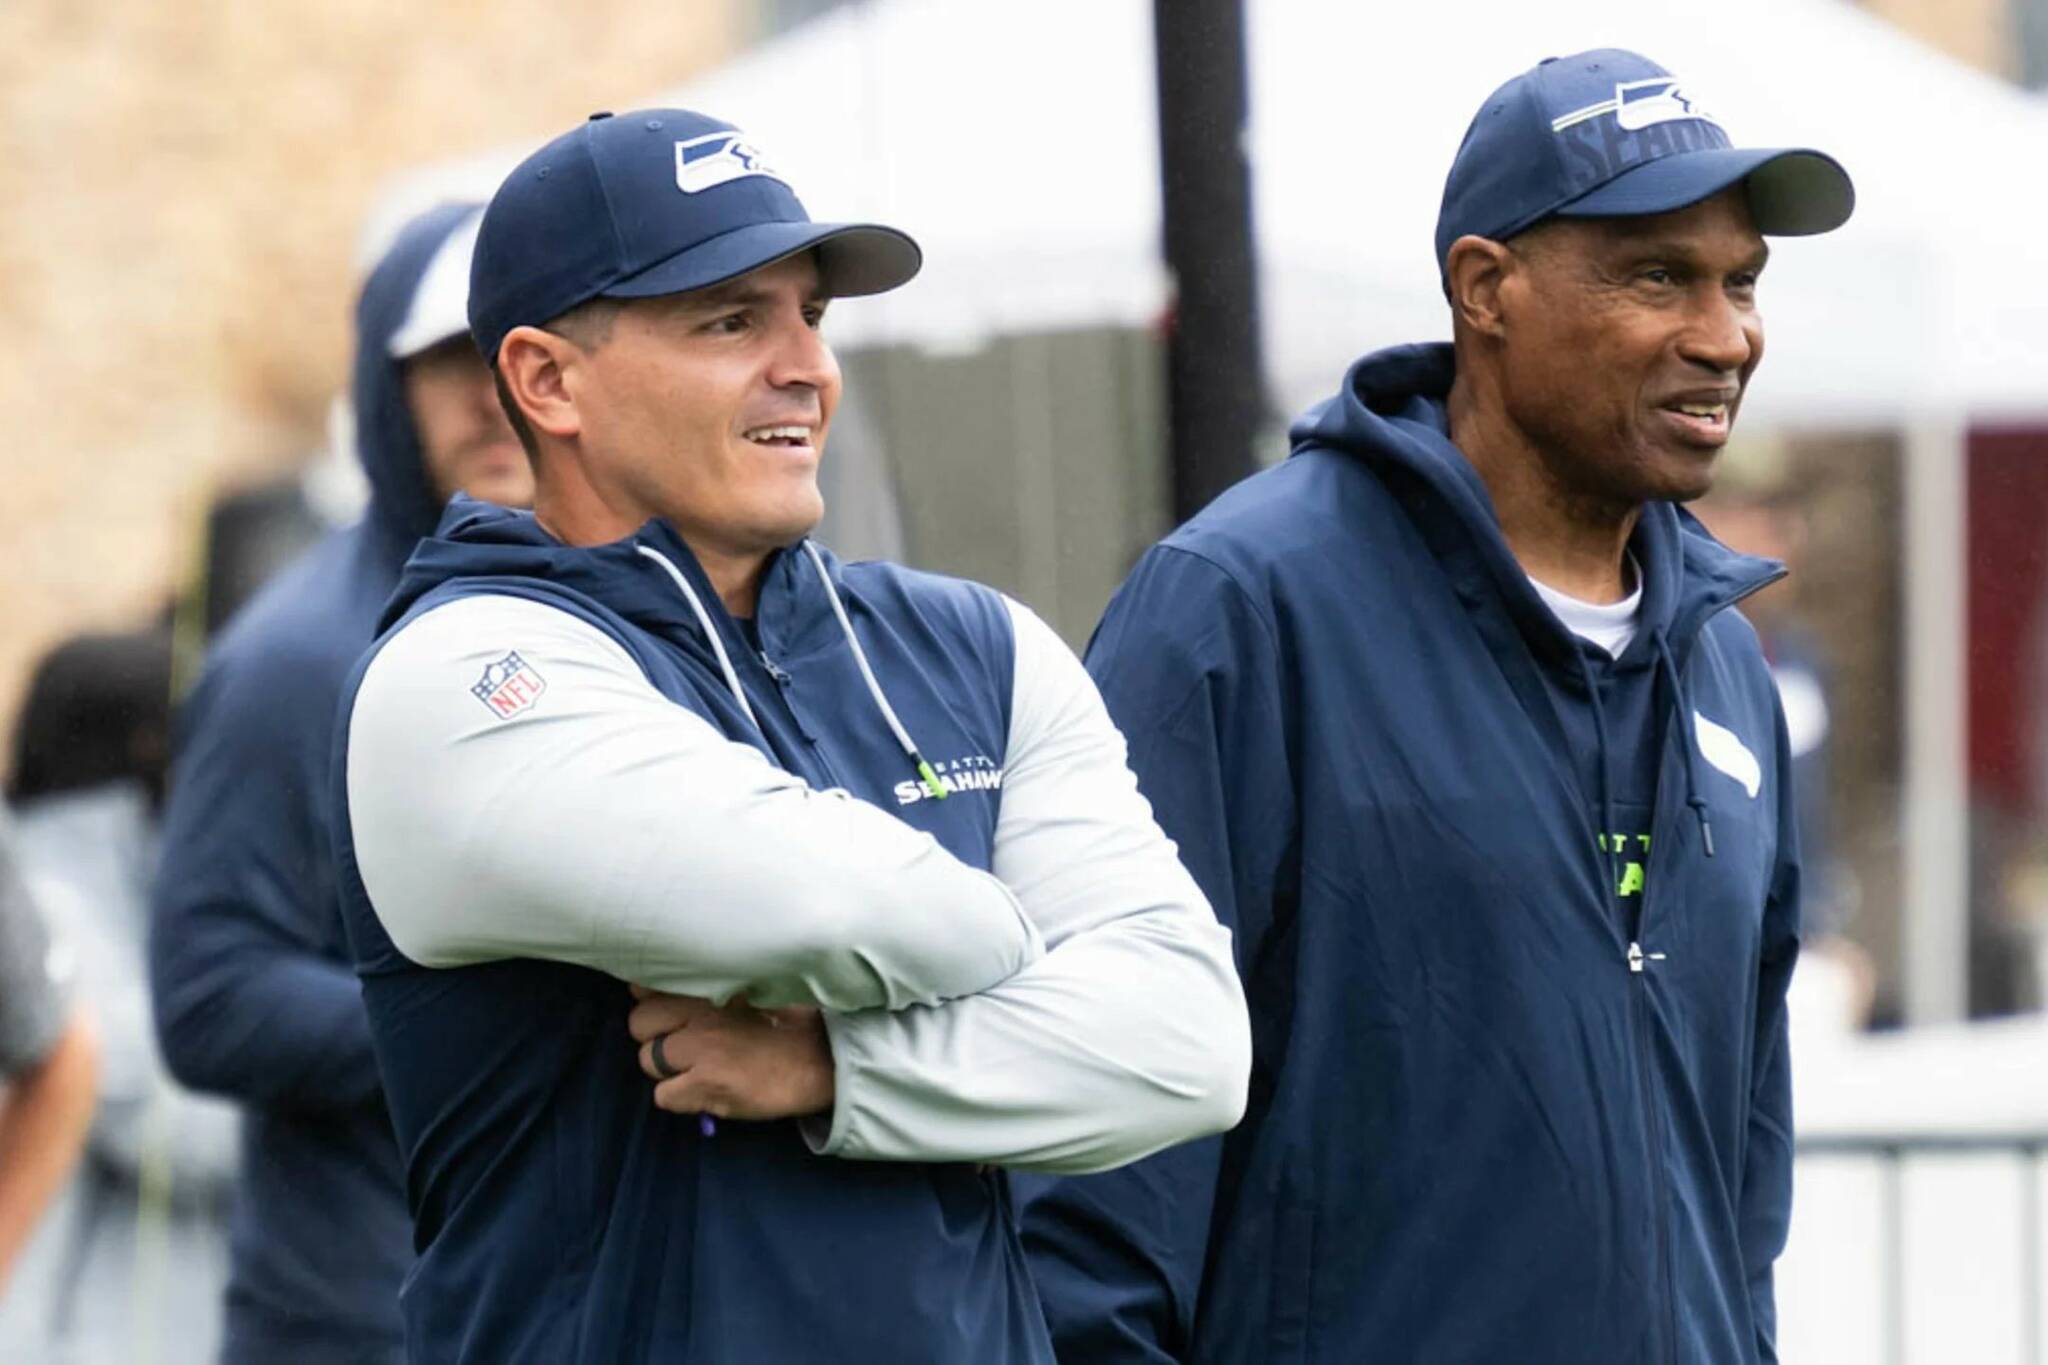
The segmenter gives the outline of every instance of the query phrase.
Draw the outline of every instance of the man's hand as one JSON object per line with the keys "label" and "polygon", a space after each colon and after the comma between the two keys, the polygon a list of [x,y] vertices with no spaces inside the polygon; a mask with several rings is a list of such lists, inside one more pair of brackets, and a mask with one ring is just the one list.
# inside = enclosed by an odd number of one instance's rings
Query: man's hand
{"label": "man's hand", "polygon": [[804,1116],[831,1109],[835,1096],[834,1070],[828,1037],[817,1009],[801,1007],[764,1011],[736,1002],[721,1008],[699,998],[662,994],[633,986],[638,1003],[629,1015],[629,1031],[640,1045],[639,1065],[655,1081],[654,1098],[658,1107],[671,1112],[747,1120],[766,1120]]}

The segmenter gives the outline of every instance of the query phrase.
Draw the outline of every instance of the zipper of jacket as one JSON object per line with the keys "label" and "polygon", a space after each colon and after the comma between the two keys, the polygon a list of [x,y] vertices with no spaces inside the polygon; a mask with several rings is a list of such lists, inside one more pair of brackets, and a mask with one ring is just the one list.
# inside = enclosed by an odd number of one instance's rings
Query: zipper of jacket
{"label": "zipper of jacket", "polygon": [[754,651],[758,662],[773,684],[783,712],[808,748],[827,785],[835,787],[844,786],[826,749],[806,722],[795,702],[793,676],[763,649]]}
{"label": "zipper of jacket", "polygon": [[782,667],[764,650],[756,650],[758,659],[777,691],[797,730],[807,744],[816,747],[818,740],[797,709],[792,694],[793,676]]}
{"label": "zipper of jacket", "polygon": [[1659,1357],[1677,1365],[1677,1335],[1666,1183],[1663,1171],[1666,1137],[1655,1094],[1650,1055],[1653,1045],[1648,1017],[1650,1008],[1647,964],[1664,960],[1665,953],[1646,953],[1638,941],[1629,942],[1627,952],[1627,970],[1635,979],[1630,984],[1629,998],[1646,1153],[1647,1196],[1650,1200],[1657,1264],[1655,1269],[1662,1286],[1661,1334],[1665,1343]]}
{"label": "zipper of jacket", "polygon": [[[1653,809],[1651,846],[1646,852],[1643,889],[1632,927],[1623,919],[1627,943],[1623,960],[1630,978],[1629,1001],[1644,1137],[1647,1146],[1646,1163],[1658,1274],[1663,1290],[1663,1360],[1677,1365],[1678,1339],[1666,1181],[1663,1175],[1667,1137],[1656,1099],[1651,1055],[1655,1045],[1650,1026],[1650,965],[1666,960],[1666,953],[1648,951],[1641,945],[1654,929],[1650,903],[1667,875],[1659,866],[1659,854],[1671,848],[1678,829],[1676,818],[1666,820],[1662,773],[1665,754],[1660,753],[1658,791]],[[1703,631],[1709,619],[1783,576],[1782,571],[1749,585],[1725,601],[1711,605],[1694,632]],[[1693,743],[1686,717],[1679,715],[1662,748]],[[1679,762],[1688,760],[1680,749]]]}
{"label": "zipper of jacket", "polygon": [[[807,537],[798,543],[811,563],[872,702],[928,794],[939,801],[951,793],[922,754],[882,690],[838,592],[824,556]],[[686,575],[666,555],[645,544],[635,546],[638,554],[658,565],[688,603],[715,656],[735,702],[758,731],[759,725],[745,694],[719,628]],[[792,725],[806,742],[815,747],[817,742],[798,717],[792,698],[793,678],[762,649],[750,646],[764,673],[768,675]],[[820,754],[820,765],[835,785],[841,785],[831,763]]]}
{"label": "zipper of jacket", "polygon": [[1670,863],[1670,850],[1681,837],[1682,823],[1664,793],[1663,769],[1674,753],[1679,764],[1687,758],[1679,747],[1693,741],[1682,716],[1668,727],[1660,748],[1658,789],[1651,820],[1651,844],[1645,852],[1643,886],[1632,925],[1624,914],[1625,966],[1629,976],[1629,1001],[1646,1155],[1646,1169],[1657,1263],[1654,1271],[1662,1288],[1661,1334],[1664,1343],[1656,1358],[1675,1365],[1679,1356],[1667,1181],[1665,1173],[1667,1135],[1657,1095],[1653,1057],[1655,1041],[1651,1024],[1653,966],[1666,960],[1668,954],[1643,947],[1659,926],[1650,910],[1669,874],[1660,864]]}

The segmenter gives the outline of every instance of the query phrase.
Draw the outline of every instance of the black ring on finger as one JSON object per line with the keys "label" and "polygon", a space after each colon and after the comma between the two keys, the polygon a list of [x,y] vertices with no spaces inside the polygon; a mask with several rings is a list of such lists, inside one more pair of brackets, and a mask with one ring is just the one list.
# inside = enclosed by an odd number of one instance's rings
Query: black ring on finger
{"label": "black ring on finger", "polygon": [[662,1034],[652,1041],[650,1048],[651,1065],[658,1078],[664,1081],[681,1075],[682,1071],[671,1064],[664,1051],[666,1041],[672,1034]]}

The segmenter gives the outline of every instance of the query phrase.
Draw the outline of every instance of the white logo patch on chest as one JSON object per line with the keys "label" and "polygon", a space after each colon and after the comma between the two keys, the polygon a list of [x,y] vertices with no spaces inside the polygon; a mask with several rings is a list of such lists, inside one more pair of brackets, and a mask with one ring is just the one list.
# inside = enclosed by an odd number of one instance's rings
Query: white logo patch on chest
{"label": "white logo patch on chest", "polygon": [[1761,765],[1755,755],[1733,731],[1712,721],[1695,710],[1694,717],[1697,743],[1700,754],[1711,766],[1740,783],[1749,797],[1753,800],[1759,795],[1762,777]]}
{"label": "white logo patch on chest", "polygon": [[[933,764],[934,775],[948,796],[964,792],[996,792],[1001,788],[1005,771],[985,755],[975,755]],[[919,781],[903,781],[896,784],[893,792],[900,807],[935,798]]]}

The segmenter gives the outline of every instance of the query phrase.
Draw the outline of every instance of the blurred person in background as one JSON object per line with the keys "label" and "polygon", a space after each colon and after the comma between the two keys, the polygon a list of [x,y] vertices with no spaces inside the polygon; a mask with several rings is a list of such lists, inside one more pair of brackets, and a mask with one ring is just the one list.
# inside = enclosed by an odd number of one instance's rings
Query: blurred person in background
{"label": "blurred person in background", "polygon": [[295,561],[337,523],[325,523],[307,494],[305,470],[298,470],[222,494],[208,507],[199,575],[194,586],[201,595],[197,635],[209,641],[271,578]]}
{"label": "blurred person in background", "polygon": [[1809,532],[1807,512],[1791,477],[1788,452],[1776,443],[1738,442],[1720,461],[1713,492],[1692,508],[1704,526],[1729,549],[1785,564],[1788,577],[1745,600],[1741,609],[1756,631],[1784,712],[1795,794],[1801,858],[1802,929],[1799,970],[1792,983],[1790,1001],[1795,1037],[1817,1041],[1859,1031],[1870,1019],[1877,988],[1877,971],[1868,954],[1845,933],[1855,889],[1848,873],[1831,855],[1828,745],[1831,728],[1828,673],[1820,646],[1803,617],[1800,571]]}
{"label": "blurred person in background", "polygon": [[1727,1365],[1775,1360],[1773,1274],[1789,1223],[1793,1142],[1785,996],[1798,946],[1798,852],[1784,722],[1760,647],[1733,606],[1783,570],[1719,546],[1679,504],[1704,494],[1764,346],[1757,290],[1770,235],[1826,232],[1848,219],[1854,194],[1840,165],[1810,150],[1738,149],[1691,89],[1640,55],[1607,49],[1541,63],[1486,98],[1454,157],[1439,216],[1435,249],[1455,339],[1365,355],[1337,394],[1296,421],[1291,458],[1229,490],[1142,559],[1110,606],[1088,654],[1146,795],[1236,939],[1253,1015],[1255,1062],[1247,1119],[1227,1137],[1055,1187],[1026,1209],[1026,1235],[1062,1359],[1077,1362],[1475,1362]]}
{"label": "blurred person in background", "polygon": [[15,1262],[82,1151],[95,1103],[96,1045],[84,1012],[72,1004],[70,988],[74,959],[66,946],[55,944],[18,867],[12,824],[0,812],[0,1296],[6,1296]]}
{"label": "blurred person in background", "polygon": [[226,1255],[225,1194],[235,1166],[233,1106],[186,1092],[169,1077],[156,1046],[146,981],[147,897],[155,862],[170,726],[171,645],[166,627],[83,636],[61,643],[39,662],[17,727],[7,796],[16,825],[21,873],[77,964],[78,993],[93,1009],[101,1043],[98,1102],[84,1164],[27,1258],[12,1303],[0,1315],[0,1345],[34,1349],[35,1358],[71,1362],[127,1360],[145,1343],[176,1343],[195,1360],[214,1344]]}
{"label": "blurred person in background", "polygon": [[[1971,997],[1974,1013],[2048,1009],[2048,587],[2038,591],[2021,645],[2019,687],[2026,762],[2024,800],[2017,811],[2009,800],[1982,794],[1974,804],[1971,816],[1973,916],[1980,916],[1971,933]],[[2048,577],[2048,554],[2035,560],[2034,572]]]}
{"label": "blurred person in background", "polygon": [[402,1180],[353,967],[343,942],[328,833],[332,728],[343,677],[367,643],[406,558],[455,492],[517,506],[531,500],[531,474],[466,329],[467,278],[478,213],[474,206],[441,206],[409,222],[368,277],[357,304],[352,426],[372,494],[362,521],[321,543],[257,594],[221,635],[179,720],[162,860],[154,892],[150,965],[159,1035],[172,1071],[188,1084],[244,1102],[243,1167],[233,1216],[224,1361],[361,1364],[402,1358],[396,1294],[413,1257]]}

